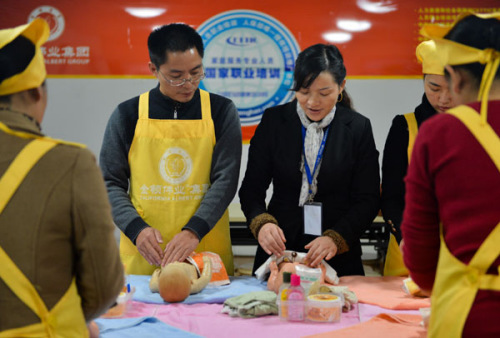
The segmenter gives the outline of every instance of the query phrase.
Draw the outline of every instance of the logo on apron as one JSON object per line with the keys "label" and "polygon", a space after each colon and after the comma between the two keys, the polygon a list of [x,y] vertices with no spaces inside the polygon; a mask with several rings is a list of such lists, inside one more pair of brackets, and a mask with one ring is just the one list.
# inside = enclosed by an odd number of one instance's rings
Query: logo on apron
{"label": "logo on apron", "polygon": [[160,174],[165,181],[171,184],[178,184],[182,183],[187,180],[190,175],[192,171],[192,160],[190,156],[184,149],[177,147],[171,147],[166,150],[162,156],[159,165]]}

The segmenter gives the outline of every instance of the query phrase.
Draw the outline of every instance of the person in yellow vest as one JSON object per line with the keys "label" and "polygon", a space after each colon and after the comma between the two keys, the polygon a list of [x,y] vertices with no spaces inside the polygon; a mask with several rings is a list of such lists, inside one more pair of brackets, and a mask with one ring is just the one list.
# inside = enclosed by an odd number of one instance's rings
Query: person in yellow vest
{"label": "person in yellow vest", "polygon": [[500,337],[500,159],[500,73],[498,69],[500,62],[500,12],[486,14],[467,14],[460,16],[454,25],[446,27],[435,25],[424,26],[421,33],[435,42],[437,52],[445,69],[453,100],[460,105],[429,120],[421,127],[415,143],[406,179],[406,206],[401,227],[404,240],[403,258],[413,280],[424,290],[431,291],[431,312],[428,331],[428,337]]}
{"label": "person in yellow vest", "polygon": [[229,275],[233,274],[233,259],[227,207],[233,198],[237,189],[242,147],[241,130],[237,109],[231,100],[197,88],[205,76],[202,60],[204,52],[203,42],[200,35],[187,24],[175,23],[156,28],[147,39],[150,58],[149,69],[158,80],[158,85],[149,91],[119,104],[108,121],[100,154],[100,162],[112,207],[115,224],[121,229],[120,253],[128,274],[151,274],[158,266],[177,261],[183,261],[193,252],[209,251],[219,254]]}
{"label": "person in yellow vest", "polygon": [[105,312],[113,303],[124,285],[124,274],[115,237],[110,207],[101,173],[93,155],[83,146],[49,138],[43,135],[40,128],[47,104],[46,72],[41,46],[49,36],[49,26],[43,19],[35,19],[28,24],[0,30],[0,337],[89,337],[87,323]]}
{"label": "person in yellow vest", "polygon": [[405,192],[404,180],[410,160],[413,146],[419,128],[427,119],[452,107],[453,103],[444,74],[443,68],[436,53],[434,42],[430,41],[424,41],[417,46],[416,53],[417,59],[422,65],[424,92],[421,104],[415,108],[415,112],[394,116],[386,141],[383,154],[382,169],[381,210],[384,219],[390,230],[389,240],[386,254],[383,274],[387,276],[407,276],[408,272],[403,263],[399,245],[402,239],[400,228],[405,204],[404,200]]}

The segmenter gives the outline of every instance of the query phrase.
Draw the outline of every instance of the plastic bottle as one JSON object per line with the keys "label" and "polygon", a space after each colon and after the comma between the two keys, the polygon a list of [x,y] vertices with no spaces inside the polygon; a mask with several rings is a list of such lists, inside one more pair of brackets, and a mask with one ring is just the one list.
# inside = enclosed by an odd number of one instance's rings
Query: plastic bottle
{"label": "plastic bottle", "polygon": [[287,319],[288,315],[288,290],[290,286],[291,278],[291,272],[284,272],[283,275],[283,282],[279,289],[277,298],[279,302],[279,309],[280,319],[284,320]]}
{"label": "plastic bottle", "polygon": [[288,297],[287,296],[288,290],[291,284],[291,272],[284,272],[283,275],[283,282],[279,289],[278,296],[280,300],[285,301],[286,301]]}
{"label": "plastic bottle", "polygon": [[291,274],[291,285],[288,291],[288,321],[304,321],[304,312],[305,296],[304,289],[300,285],[300,276],[295,274]]}

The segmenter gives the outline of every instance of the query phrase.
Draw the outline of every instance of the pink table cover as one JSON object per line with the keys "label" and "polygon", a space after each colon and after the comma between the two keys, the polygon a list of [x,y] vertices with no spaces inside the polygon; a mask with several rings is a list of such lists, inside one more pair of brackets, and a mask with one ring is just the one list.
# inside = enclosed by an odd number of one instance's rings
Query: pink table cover
{"label": "pink table cover", "polygon": [[124,317],[140,317],[147,316],[154,317],[172,326],[206,337],[237,337],[241,338],[284,337],[290,338],[295,337],[300,337],[328,332],[353,326],[367,320],[381,313],[404,313],[417,315],[419,311],[393,311],[370,305],[358,304],[348,313],[342,313],[341,322],[335,323],[289,322],[280,320],[277,315],[246,319],[234,317],[221,313],[222,304],[173,304],[165,305],[144,303],[131,301]]}

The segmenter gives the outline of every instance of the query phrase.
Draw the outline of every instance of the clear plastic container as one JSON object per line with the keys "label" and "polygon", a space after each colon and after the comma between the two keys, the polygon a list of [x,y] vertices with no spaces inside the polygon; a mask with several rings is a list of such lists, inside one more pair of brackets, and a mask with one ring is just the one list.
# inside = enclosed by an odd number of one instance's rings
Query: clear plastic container
{"label": "clear plastic container", "polygon": [[320,322],[330,323],[339,322],[341,318],[342,308],[342,299],[338,295],[332,294],[317,294],[308,296],[305,306],[305,318],[307,321]]}
{"label": "clear plastic container", "polygon": [[280,300],[278,297],[277,300],[277,304],[279,312],[279,316],[281,320],[287,320],[288,316],[288,302],[285,300]]}
{"label": "clear plastic container", "polygon": [[121,291],[116,300],[116,304],[112,307],[104,314],[100,318],[119,318],[123,316],[126,312],[129,304],[132,299],[133,295],[135,291],[135,287],[130,288],[129,286],[126,286],[122,292]]}
{"label": "clear plastic container", "polygon": [[[278,298],[277,303],[277,304],[279,311],[279,316],[281,320],[289,320],[289,301],[283,300],[279,300]],[[293,301],[293,306],[298,307],[305,309],[305,307],[306,301],[302,301],[297,300]]]}
{"label": "clear plastic container", "polygon": [[299,264],[300,265],[296,265],[295,270],[296,268],[296,274],[300,276],[301,284],[302,287],[304,288],[305,294],[308,294],[310,288],[312,284],[316,281],[320,280],[322,273],[322,272],[321,268],[312,268],[305,265]]}

